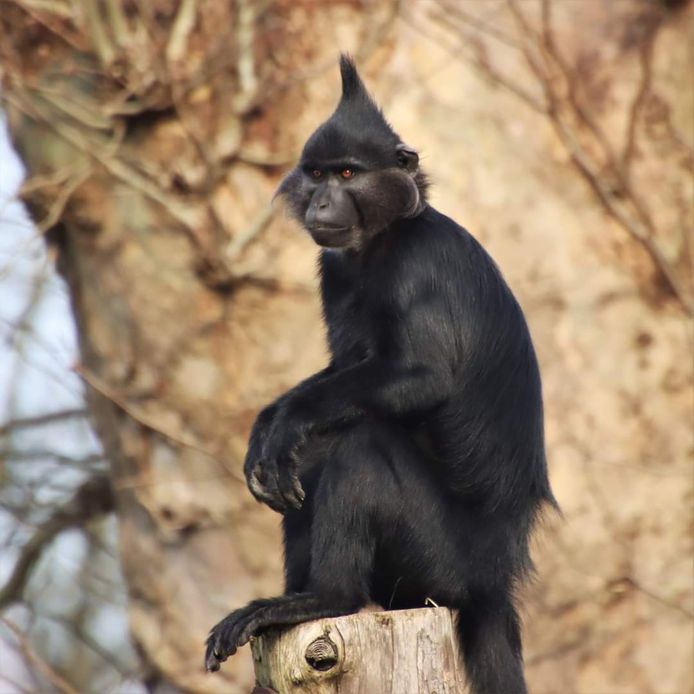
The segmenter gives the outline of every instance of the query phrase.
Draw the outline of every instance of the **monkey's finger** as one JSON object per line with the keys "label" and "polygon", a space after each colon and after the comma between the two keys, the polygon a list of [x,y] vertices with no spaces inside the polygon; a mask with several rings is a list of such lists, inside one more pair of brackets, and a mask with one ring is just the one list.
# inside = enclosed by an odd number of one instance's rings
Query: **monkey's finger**
{"label": "monkey's finger", "polygon": [[244,463],[244,471],[246,479],[249,484],[252,477],[255,477],[260,480],[262,476],[261,463],[261,459],[257,458],[251,459],[247,458]]}
{"label": "monkey's finger", "polygon": [[[268,481],[261,479],[261,471],[259,466],[257,466],[251,473],[248,478],[248,488],[255,497],[257,499],[264,502],[276,495],[277,490],[275,485],[272,484]],[[273,494],[273,486],[274,486],[274,490],[275,494]]]}
{"label": "monkey's finger", "polygon": [[278,472],[275,465],[269,465],[269,470],[264,468],[260,461],[255,466],[249,477],[248,486],[252,494],[259,502],[264,503],[273,510],[279,513],[284,513],[287,509],[286,505],[278,485]]}
{"label": "monkey's finger", "polygon": [[284,502],[288,508],[285,510],[289,510],[289,508],[296,510],[300,510],[302,506],[302,501],[296,493],[292,485],[285,488],[282,497]]}
{"label": "monkey's finger", "polygon": [[208,640],[205,654],[204,665],[207,672],[215,672],[220,670],[222,660],[218,655],[215,649],[214,643],[215,639],[211,636]]}
{"label": "monkey's finger", "polygon": [[305,492],[297,475],[292,475],[292,479],[293,489],[295,495],[302,504],[305,499]]}
{"label": "monkey's finger", "polygon": [[263,486],[258,477],[258,472],[257,468],[254,468],[248,477],[247,481],[247,485],[252,494],[257,497],[262,495],[264,492]]}
{"label": "monkey's finger", "polygon": [[214,654],[209,654],[211,655],[206,655],[205,662],[205,668],[207,672],[216,672],[220,670],[221,664]]}
{"label": "monkey's finger", "polygon": [[[296,478],[295,474],[285,468],[284,467],[279,477],[280,491],[283,499],[288,506],[297,510],[301,508],[303,500],[297,492],[294,482]],[[299,484],[299,489],[302,493],[303,491]]]}
{"label": "monkey's finger", "polygon": [[290,474],[294,495],[302,504],[305,499],[305,493],[303,489],[297,473],[300,464],[299,455],[299,446],[302,444],[299,444],[293,448],[290,454],[290,458],[293,464]]}
{"label": "monkey's finger", "polygon": [[257,493],[254,492],[254,496],[258,502],[263,503],[276,512],[281,514],[285,513],[287,509],[283,498],[279,495],[279,491],[272,493],[262,490]]}

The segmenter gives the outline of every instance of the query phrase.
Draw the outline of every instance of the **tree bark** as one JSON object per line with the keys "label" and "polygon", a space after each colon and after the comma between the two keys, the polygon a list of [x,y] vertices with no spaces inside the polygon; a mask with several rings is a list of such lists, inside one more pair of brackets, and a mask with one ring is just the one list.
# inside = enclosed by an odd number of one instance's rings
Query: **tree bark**
{"label": "tree bark", "polygon": [[464,690],[465,681],[458,654],[453,615],[447,608],[423,608],[414,610],[365,612],[343,617],[317,620],[282,630],[271,630],[256,638],[252,646],[257,685],[275,690],[280,694],[370,694],[457,694]]}

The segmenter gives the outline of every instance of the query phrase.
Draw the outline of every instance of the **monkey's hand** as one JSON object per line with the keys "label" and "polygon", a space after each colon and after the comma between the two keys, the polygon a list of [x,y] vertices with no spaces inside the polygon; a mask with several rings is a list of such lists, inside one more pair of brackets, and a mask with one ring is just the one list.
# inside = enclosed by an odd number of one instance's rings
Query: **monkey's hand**
{"label": "monkey's hand", "polygon": [[298,477],[298,463],[297,450],[303,439],[299,427],[292,423],[284,408],[275,407],[263,410],[256,421],[251,436],[244,466],[248,486],[254,497],[279,513],[284,513],[293,508],[297,509],[301,508],[305,495]]}

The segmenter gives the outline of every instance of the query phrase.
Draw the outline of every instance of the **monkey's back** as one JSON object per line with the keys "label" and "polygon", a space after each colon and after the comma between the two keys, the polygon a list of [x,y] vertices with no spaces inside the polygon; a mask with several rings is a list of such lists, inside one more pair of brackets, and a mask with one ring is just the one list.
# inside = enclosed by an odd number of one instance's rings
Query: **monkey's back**
{"label": "monkey's back", "polygon": [[[416,413],[409,423],[428,439],[434,458],[442,463],[450,487],[463,498],[491,509],[505,508],[523,514],[544,500],[552,501],[546,470],[541,382],[536,356],[523,312],[493,260],[472,235],[461,226],[429,206],[418,217],[399,221],[377,238],[365,254],[352,257],[344,252],[324,251],[321,258],[323,304],[333,361],[343,367],[376,355],[388,359],[398,359],[398,341],[383,342],[382,335],[392,335],[387,326],[406,324],[412,312],[425,313],[426,328],[435,337],[436,353],[431,359],[445,359],[454,386],[447,398],[431,411]],[[406,329],[398,338],[407,339]],[[516,508],[521,502],[530,508]]]}
{"label": "monkey's back", "polygon": [[423,271],[434,275],[437,290],[444,297],[450,321],[446,329],[454,334],[448,341],[455,346],[454,394],[434,412],[427,423],[432,444],[449,471],[454,489],[472,502],[479,502],[489,509],[502,509],[524,515],[545,500],[554,504],[547,475],[541,379],[533,343],[522,309],[492,258],[472,235],[454,221],[430,207],[415,222],[409,232],[423,249],[418,254]]}

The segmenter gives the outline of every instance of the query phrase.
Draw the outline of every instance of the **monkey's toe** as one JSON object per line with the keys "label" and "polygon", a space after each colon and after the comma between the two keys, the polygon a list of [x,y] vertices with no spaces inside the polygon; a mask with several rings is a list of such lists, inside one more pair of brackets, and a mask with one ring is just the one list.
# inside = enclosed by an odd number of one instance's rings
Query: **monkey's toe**
{"label": "monkey's toe", "polygon": [[211,672],[219,671],[223,662],[231,655],[235,652],[236,648],[230,648],[227,642],[226,633],[223,623],[219,623],[212,631],[206,642],[205,663],[205,667],[206,671]]}

